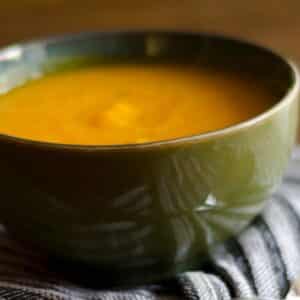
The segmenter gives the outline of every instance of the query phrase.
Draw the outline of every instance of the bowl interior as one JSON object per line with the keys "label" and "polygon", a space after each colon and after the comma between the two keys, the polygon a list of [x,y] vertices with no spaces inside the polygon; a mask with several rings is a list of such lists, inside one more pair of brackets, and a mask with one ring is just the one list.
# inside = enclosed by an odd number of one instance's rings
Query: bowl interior
{"label": "bowl interior", "polygon": [[241,41],[208,35],[188,33],[141,32],[137,33],[129,32],[125,33],[86,33],[78,35],[54,38],[24,44],[16,45],[3,49],[0,53],[0,77],[1,83],[0,92],[4,92],[35,77],[64,68],[73,68],[79,64],[133,62],[154,63],[160,62],[181,63],[192,63],[212,67],[222,67],[237,72],[242,72],[263,81],[279,98],[283,96],[294,81],[294,77],[290,67],[281,57],[265,49]]}
{"label": "bowl interior", "polygon": [[[160,63],[186,63],[226,70],[249,76],[268,88],[276,103],[280,102],[296,82],[296,77],[292,67],[281,57],[266,49],[244,42],[228,38],[204,34],[177,32],[113,32],[109,33],[86,33],[42,40],[11,46],[0,51],[0,94],[6,92],[31,80],[56,71],[75,68],[83,65],[117,63]],[[205,135],[200,133],[197,137]]]}

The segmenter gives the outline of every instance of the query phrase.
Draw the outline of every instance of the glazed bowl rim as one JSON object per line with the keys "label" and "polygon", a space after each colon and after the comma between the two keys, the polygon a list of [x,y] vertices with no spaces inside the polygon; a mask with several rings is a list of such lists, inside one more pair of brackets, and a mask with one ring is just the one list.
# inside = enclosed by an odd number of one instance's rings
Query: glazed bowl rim
{"label": "glazed bowl rim", "polygon": [[1,59],[1,54],[15,47],[24,48],[32,45],[58,43],[63,41],[67,42],[75,39],[86,38],[93,38],[118,35],[130,36],[131,35],[174,35],[179,37],[190,36],[215,40],[232,43],[238,46],[248,46],[254,49],[263,51],[267,54],[282,61],[288,67],[291,72],[293,77],[293,81],[282,98],[268,109],[254,117],[227,127],[202,133],[196,134],[170,139],[141,143],[104,145],[94,144],[90,145],[74,144],[68,144],[35,140],[20,137],[2,133],[0,133],[0,142],[5,140],[21,144],[26,144],[34,146],[69,150],[92,151],[104,151],[113,150],[111,151],[150,149],[177,146],[183,144],[198,143],[233,134],[259,124],[263,122],[294,101],[300,91],[300,73],[295,63],[291,60],[282,55],[277,52],[259,44],[243,39],[221,34],[191,31],[157,30],[122,30],[118,31],[90,31],[78,33],[61,35],[38,39],[34,39],[29,41],[9,45],[0,49],[0,63],[6,59]]}

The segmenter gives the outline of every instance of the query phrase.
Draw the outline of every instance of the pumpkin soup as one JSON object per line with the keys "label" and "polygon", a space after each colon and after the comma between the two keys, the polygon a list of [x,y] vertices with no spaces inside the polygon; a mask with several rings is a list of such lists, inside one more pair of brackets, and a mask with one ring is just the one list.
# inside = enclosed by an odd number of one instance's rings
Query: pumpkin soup
{"label": "pumpkin soup", "polygon": [[223,128],[244,121],[261,113],[269,107],[273,100],[268,91],[255,81],[237,74],[218,70],[212,70],[194,66],[161,64],[161,65],[116,65],[88,66],[62,72],[58,72],[30,82],[5,94],[0,96],[0,133],[41,141],[69,144],[83,144],[98,145],[140,143],[164,140],[193,135]]}

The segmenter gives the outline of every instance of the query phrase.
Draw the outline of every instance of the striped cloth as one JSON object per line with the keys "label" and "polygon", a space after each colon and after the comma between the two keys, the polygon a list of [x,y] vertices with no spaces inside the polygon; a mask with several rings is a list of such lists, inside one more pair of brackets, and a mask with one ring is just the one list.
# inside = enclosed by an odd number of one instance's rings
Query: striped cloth
{"label": "striped cloth", "polygon": [[48,270],[45,258],[31,250],[23,248],[8,236],[2,227],[0,233],[0,299],[12,299],[89,300],[157,300],[167,299],[198,300],[225,300],[233,297],[250,298],[258,295],[263,299],[281,299],[286,296],[291,282],[300,276],[300,147],[293,152],[293,156],[286,175],[280,188],[273,196],[263,213],[245,230],[237,237],[218,247],[213,250],[210,261],[202,270],[184,273],[171,280],[160,285],[149,286],[126,290],[95,290],[81,287],[64,279],[61,275]]}

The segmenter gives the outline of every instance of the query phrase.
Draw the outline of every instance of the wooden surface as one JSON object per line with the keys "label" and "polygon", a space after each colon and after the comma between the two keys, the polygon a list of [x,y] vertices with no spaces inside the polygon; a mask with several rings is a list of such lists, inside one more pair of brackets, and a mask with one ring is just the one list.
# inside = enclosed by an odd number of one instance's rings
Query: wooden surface
{"label": "wooden surface", "polygon": [[225,33],[259,42],[272,47],[294,57],[300,62],[300,0],[254,0],[250,1],[232,0],[131,0],[37,0],[0,0],[0,45],[24,39],[46,35],[67,32],[74,32],[84,30],[94,30],[124,28],[157,28],[202,30]]}
{"label": "wooden surface", "polygon": [[251,40],[273,48],[294,59],[300,64],[300,0],[254,0],[250,1],[232,0],[117,0],[0,0],[0,46],[21,40],[48,35],[87,30],[119,29],[130,28],[136,29],[153,28],[204,31],[223,33]]}

